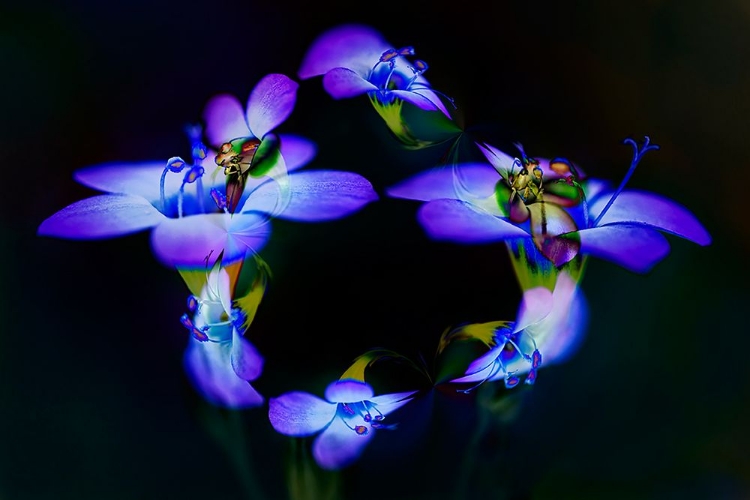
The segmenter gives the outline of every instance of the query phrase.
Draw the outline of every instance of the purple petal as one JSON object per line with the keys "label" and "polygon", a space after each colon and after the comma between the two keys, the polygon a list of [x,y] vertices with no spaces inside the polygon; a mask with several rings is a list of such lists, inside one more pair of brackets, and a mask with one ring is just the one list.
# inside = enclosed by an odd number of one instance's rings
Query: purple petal
{"label": "purple petal", "polygon": [[[121,193],[141,196],[157,206],[160,199],[160,178],[167,163],[166,159],[162,161],[153,161],[137,163],[108,163],[96,165],[77,170],[73,175],[76,181],[91,188],[110,193]],[[168,174],[165,179],[165,193],[167,197],[178,192],[183,176],[178,174]]]}
{"label": "purple petal", "polygon": [[407,391],[409,392],[404,392],[388,394],[372,397],[368,400],[372,403],[376,405],[378,410],[384,415],[387,415],[412,400],[412,396],[419,391]]}
{"label": "purple petal", "polygon": [[231,365],[230,357],[231,343],[200,342],[191,338],[184,357],[184,363],[187,374],[192,384],[203,397],[213,404],[230,408],[246,408],[258,406],[263,403],[263,397],[247,382],[237,376]]}
{"label": "purple petal", "polygon": [[341,418],[335,418],[331,423],[315,440],[313,444],[313,456],[320,467],[329,470],[336,470],[349,465],[359,458],[367,443],[371,440],[375,433],[372,429],[365,434],[360,435],[348,427]]}
{"label": "purple petal", "polygon": [[505,153],[490,145],[481,143],[475,143],[479,148],[496,171],[500,173],[505,179],[509,173],[519,168],[516,162],[516,158]]}
{"label": "purple petal", "polygon": [[[288,178],[290,195],[289,203],[277,216],[285,219],[308,222],[332,220],[351,214],[379,197],[368,180],[357,174],[348,172],[321,170],[310,170],[290,174]],[[260,211],[267,213],[275,213],[277,203],[281,196],[278,184],[274,182],[266,182],[250,195],[242,209],[243,212]]]}
{"label": "purple petal", "polygon": [[152,246],[155,254],[165,265],[183,267],[204,267],[207,257],[213,256],[215,259],[224,250],[224,261],[229,262],[243,258],[248,250],[257,252],[264,246],[270,235],[270,225],[265,217],[255,214],[201,214],[175,219],[168,219],[158,226],[152,234]]}
{"label": "purple petal", "polygon": [[294,391],[269,400],[269,420],[276,431],[282,434],[299,437],[315,434],[327,426],[336,415],[337,406],[309,393]]}
{"label": "purple petal", "polygon": [[480,378],[465,381],[475,381],[484,380],[490,373],[494,367],[496,361],[505,346],[504,342],[493,347],[470,363],[465,372],[466,375],[474,375],[481,374]]}
{"label": "purple petal", "polygon": [[440,199],[429,202],[422,206],[418,212],[418,219],[430,237],[437,240],[447,240],[462,243],[484,243],[529,236],[525,231],[504,220],[494,216],[478,207],[466,202],[455,200]]}
{"label": "purple petal", "polygon": [[224,143],[236,138],[251,136],[240,101],[234,96],[227,94],[221,94],[211,98],[208,102],[204,110],[203,116],[206,127],[205,132],[210,146],[217,148]]}
{"label": "purple petal", "polygon": [[391,48],[378,32],[371,28],[363,25],[348,24],[336,27],[325,32],[314,40],[303,59],[298,75],[301,80],[324,74],[335,67],[342,67],[351,69],[363,76],[367,75],[385,50]]}
{"label": "purple petal", "polygon": [[541,321],[550,314],[553,309],[553,293],[546,288],[542,287],[536,287],[525,291],[522,300],[514,327],[514,333],[522,330],[533,324]]}
{"label": "purple petal", "polygon": [[139,196],[120,194],[105,194],[78,201],[64,208],[43,221],[37,230],[39,235],[73,239],[100,239],[121,236],[157,226],[167,219],[145,199]]}
{"label": "purple petal", "polygon": [[317,148],[314,142],[303,137],[289,134],[280,134],[280,150],[286,164],[287,171],[289,172],[301,168],[312,160],[315,156],[317,152]]}
{"label": "purple petal", "polygon": [[[711,237],[693,214],[680,204],[655,194],[641,191],[624,191],[619,195],[598,224],[600,226],[613,223],[644,224],[660,230],[668,232],[692,241],[701,245],[708,245],[711,241]],[[590,206],[591,219],[595,220],[610,198],[611,193],[604,193]]]}
{"label": "purple petal", "polygon": [[345,379],[333,382],[326,388],[325,397],[328,401],[338,403],[344,403],[357,402],[371,399],[374,394],[372,387],[363,381]]}
{"label": "purple petal", "polygon": [[393,90],[388,93],[397,97],[414,105],[423,110],[428,111],[440,110],[450,119],[450,115],[442,104],[438,97],[433,92],[434,100],[422,94],[427,91],[421,90],[422,93],[416,92],[409,90]]}
{"label": "purple petal", "polygon": [[457,165],[453,168],[449,167],[436,168],[427,170],[413,176],[385,190],[389,197],[428,201],[442,198],[469,201],[466,196],[472,196],[484,198],[494,195],[496,183],[502,179],[490,165],[477,163]]}
{"label": "purple petal", "polygon": [[568,274],[563,272],[559,275],[553,296],[553,308],[549,315],[541,322],[527,328],[526,332],[533,336],[544,357],[545,364],[562,362],[574,353],[580,344],[585,333],[588,319],[588,308],[584,295],[575,282]]}
{"label": "purple petal", "polygon": [[377,87],[352,70],[345,68],[334,68],[323,77],[323,85],[325,90],[335,99],[350,98],[370,91],[377,90]]}
{"label": "purple petal", "polygon": [[658,232],[643,226],[636,226],[621,224],[612,224],[578,231],[577,234],[580,239],[582,252],[614,262],[629,270],[640,273],[646,272],[655,264],[669,253],[669,245],[665,237]]}
{"label": "purple petal", "polygon": [[[420,88],[414,89],[413,87],[412,92],[414,95],[421,96],[425,98],[432,103],[433,107],[437,109],[443,113],[448,119],[452,119],[451,116],[440,97],[434,92],[428,89],[424,88]],[[427,84],[425,79],[421,82]],[[418,83],[421,79],[417,79]]]}
{"label": "purple petal", "polygon": [[296,102],[296,95],[299,84],[283,74],[268,74],[255,87],[249,97],[246,114],[249,127],[255,137],[262,138],[269,132],[274,129],[287,119],[292,111]]}
{"label": "purple petal", "polygon": [[233,332],[231,356],[231,364],[237,376],[246,381],[251,381],[260,376],[263,366],[263,358],[250,341],[245,338],[234,327]]}
{"label": "purple petal", "polygon": [[[490,376],[496,368],[496,364],[494,361],[498,355],[495,353],[492,361],[487,365],[482,368],[467,375],[454,379],[450,380],[451,383],[456,383],[460,384],[481,382],[489,379]],[[479,358],[471,363],[467,369],[467,374],[471,368],[471,371],[479,367]],[[486,363],[486,359],[482,359],[482,363]],[[503,373],[501,369],[499,373]]]}

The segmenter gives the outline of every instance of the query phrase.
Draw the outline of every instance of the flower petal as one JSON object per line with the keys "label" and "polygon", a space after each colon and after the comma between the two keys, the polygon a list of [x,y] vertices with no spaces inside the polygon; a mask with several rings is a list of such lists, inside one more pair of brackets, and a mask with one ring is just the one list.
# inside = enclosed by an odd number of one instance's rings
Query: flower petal
{"label": "flower petal", "polygon": [[[277,216],[281,218],[306,222],[332,220],[348,215],[358,210],[368,203],[377,200],[378,196],[368,180],[356,173],[325,170],[310,170],[290,174],[288,178],[290,198],[288,204]],[[243,213],[257,211],[274,214],[281,196],[277,182],[266,182],[250,195],[242,209]]]}
{"label": "flower petal", "polygon": [[[454,379],[450,380],[450,383],[459,383],[457,384],[482,382],[488,380],[493,375],[493,371],[497,370],[502,373],[495,361],[497,357],[497,353],[492,353],[492,359],[489,364],[485,364],[480,370],[469,373],[469,370],[473,370],[480,367],[480,360],[481,358],[481,363],[486,363],[487,359],[483,357],[479,358],[470,364],[466,372],[470,374]],[[490,350],[486,355],[490,353]]]}
{"label": "flower petal", "polygon": [[495,365],[495,362],[504,348],[506,343],[503,342],[502,344],[498,344],[490,349],[470,363],[465,372],[466,375],[471,375],[482,374],[480,378],[465,381],[474,381],[483,380],[489,376]]}
{"label": "flower petal", "polygon": [[255,137],[262,138],[269,132],[278,126],[288,118],[292,111],[296,102],[296,96],[299,85],[284,74],[269,74],[260,80],[251,93],[248,102],[246,114],[249,127]]}
{"label": "flower petal", "polygon": [[413,395],[419,391],[407,391],[409,392],[404,392],[388,394],[372,397],[368,400],[372,403],[376,405],[378,410],[384,415],[386,415],[401,407],[413,399]]}
{"label": "flower petal", "polygon": [[[74,172],[73,176],[76,181],[91,188],[110,193],[121,193],[141,196],[157,206],[160,200],[160,178],[167,164],[167,158],[163,161],[152,161],[136,163],[104,163],[80,169]],[[165,178],[165,196],[168,198],[178,192],[184,176],[177,174],[168,173]]]}
{"label": "flower petal", "polygon": [[287,171],[292,171],[302,167],[311,161],[315,156],[317,152],[316,144],[310,140],[300,136],[289,134],[280,134],[280,150],[286,164]]}
{"label": "flower petal", "polygon": [[418,219],[430,237],[437,240],[447,240],[462,243],[484,243],[522,237],[531,237],[524,230],[491,214],[472,204],[457,200],[439,199],[427,203],[421,207],[418,213]]}
{"label": "flower petal", "polygon": [[266,243],[270,235],[270,226],[266,218],[257,214],[201,214],[175,219],[166,219],[152,234],[152,247],[157,257],[166,265],[190,268],[205,267],[207,258],[216,258],[223,251],[223,262],[231,262],[243,258],[248,250],[258,252]]}
{"label": "flower petal", "polygon": [[357,402],[371,399],[374,394],[372,387],[368,384],[364,382],[352,379],[345,379],[333,382],[325,389],[325,397],[328,401],[338,403],[346,403]]}
{"label": "flower petal", "polygon": [[424,171],[386,189],[386,193],[391,197],[425,201],[429,201],[442,198],[449,199],[457,199],[468,201],[465,196],[473,196],[485,198],[494,194],[496,185],[501,179],[497,172],[489,165],[481,163],[458,164],[453,168],[449,167],[435,168]]}
{"label": "flower petal", "polygon": [[205,133],[210,145],[215,148],[219,148],[222,144],[237,138],[246,137],[251,135],[240,101],[235,96],[227,94],[220,94],[211,98],[204,109],[203,117],[206,125]]}
{"label": "flower petal", "polygon": [[365,79],[357,73],[347,68],[335,68],[326,73],[323,79],[323,85],[325,90],[335,99],[350,98],[370,91],[377,90],[376,86]]}
{"label": "flower petal", "polygon": [[[615,223],[642,224],[680,236],[701,245],[708,245],[711,241],[711,237],[694,215],[681,205],[671,200],[649,192],[631,190],[622,192],[614,202],[599,222],[599,226]],[[606,193],[599,196],[590,208],[592,221],[596,219],[610,198],[611,193]]]}
{"label": "flower petal", "polygon": [[321,468],[329,470],[336,470],[351,464],[358,458],[375,433],[372,429],[365,434],[360,435],[348,427],[341,418],[335,418],[331,423],[315,440],[313,444],[313,457]]}
{"label": "flower petal", "polygon": [[262,372],[264,360],[252,343],[241,335],[235,327],[233,333],[231,356],[231,364],[237,376],[246,381],[251,381],[259,377]]}
{"label": "flower petal", "polygon": [[37,230],[39,235],[73,239],[100,239],[121,236],[157,226],[167,219],[145,199],[139,196],[120,194],[106,194],[80,200],[64,208],[43,221]]}
{"label": "flower petal", "polygon": [[520,331],[532,325],[541,321],[550,314],[553,309],[553,293],[544,287],[536,287],[525,291],[519,309],[514,327],[514,332]]}
{"label": "flower petal", "polygon": [[368,26],[352,24],[347,24],[336,27],[325,32],[313,41],[304,58],[298,73],[299,79],[305,79],[323,74],[336,67],[348,68],[363,76],[367,75],[385,50],[391,48],[378,32]]}
{"label": "flower petal", "polygon": [[294,391],[269,400],[269,420],[276,431],[286,435],[300,437],[315,434],[327,426],[336,415],[337,406],[309,393]]}
{"label": "flower petal", "polygon": [[420,92],[416,92],[409,90],[393,90],[388,93],[414,105],[423,110],[427,111],[440,110],[450,119],[450,115],[442,104],[438,97],[434,93],[430,92],[433,96],[434,100],[422,94],[428,92],[425,90],[420,90]]}
{"label": "flower petal", "polygon": [[644,273],[669,253],[669,244],[664,236],[658,232],[643,226],[637,226],[622,224],[612,224],[588,229],[581,230],[576,233],[580,239],[581,251],[616,263],[625,268],[638,273]]}
{"label": "flower petal", "polygon": [[261,405],[264,399],[249,383],[237,376],[231,365],[230,359],[231,343],[200,342],[191,338],[184,357],[184,363],[187,374],[191,382],[197,391],[212,404],[230,408],[247,408]]}

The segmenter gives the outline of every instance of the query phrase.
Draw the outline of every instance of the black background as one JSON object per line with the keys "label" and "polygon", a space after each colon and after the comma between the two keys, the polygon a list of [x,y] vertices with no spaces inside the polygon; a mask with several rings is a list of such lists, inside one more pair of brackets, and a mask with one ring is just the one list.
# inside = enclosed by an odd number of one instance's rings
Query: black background
{"label": "black background", "polygon": [[[178,275],[154,261],[146,233],[106,241],[80,242],[36,237],[36,228],[46,216],[94,192],[73,182],[72,171],[94,163],[190,156],[183,126],[200,118],[205,101],[218,92],[231,92],[244,101],[257,80],[271,71],[294,76],[309,43],[324,30],[346,21],[372,24],[395,46],[412,45],[428,65],[431,85],[455,98],[466,124],[491,124],[508,143],[520,140],[533,155],[570,157],[593,175],[620,181],[632,152],[621,140],[649,135],[662,149],[647,156],[629,186],[658,192],[691,208],[715,239],[707,248],[671,236],[672,254],[647,275],[636,275],[607,262],[591,261],[582,285],[591,305],[589,332],[579,352],[568,363],[544,369],[534,390],[525,392],[520,418],[486,441],[472,482],[478,490],[514,498],[745,498],[750,495],[748,330],[746,324],[748,238],[744,194],[748,180],[747,140],[750,105],[750,8],[742,1],[559,2],[552,7],[524,2],[389,3],[183,2],[157,0],[110,3],[90,1],[8,3],[0,7],[0,152],[2,156],[0,378],[0,499],[265,498],[284,498],[283,453],[287,442],[272,432],[263,407],[238,415],[254,466],[236,465],[204,423],[231,418],[205,409],[185,381],[180,360],[187,338],[178,321],[188,292]],[[462,246],[428,241],[415,219],[416,204],[385,198],[384,188],[435,164],[435,154],[401,151],[365,98],[333,101],[317,79],[301,82],[297,106],[280,131],[303,134],[317,142],[320,152],[308,168],[332,168],[362,173],[384,197],[344,220],[315,224],[275,221],[272,241],[262,253],[275,275],[249,336],[267,358],[264,373],[254,385],[268,398],[294,388],[318,393],[367,348],[379,346],[430,359],[441,331],[452,324],[513,318],[520,296],[503,245]],[[458,401],[445,420],[404,425],[401,437],[380,437],[359,463],[344,473],[344,497],[437,498],[452,490],[463,462],[461,434],[477,426]],[[449,444],[437,452],[418,439],[406,455],[388,447],[423,427]]]}

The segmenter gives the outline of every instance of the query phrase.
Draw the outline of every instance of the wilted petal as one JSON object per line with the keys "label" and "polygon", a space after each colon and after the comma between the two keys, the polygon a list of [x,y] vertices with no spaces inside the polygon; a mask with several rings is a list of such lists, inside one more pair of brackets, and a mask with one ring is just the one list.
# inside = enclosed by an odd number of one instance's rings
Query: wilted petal
{"label": "wilted petal", "polygon": [[269,400],[269,420],[276,431],[286,435],[299,437],[311,435],[321,430],[329,424],[336,414],[338,404],[330,403],[309,393],[294,391]]}
{"label": "wilted petal", "polygon": [[[368,203],[377,200],[378,196],[369,181],[357,174],[349,172],[322,170],[313,170],[292,173],[288,176],[290,197],[287,206],[277,216],[281,218],[300,221],[320,221],[336,219],[347,215],[361,208]],[[243,211],[261,211],[267,213],[275,213],[276,205],[281,197],[278,184],[274,182],[266,182],[251,194],[243,207]]]}
{"label": "wilted petal", "polygon": [[38,229],[38,235],[51,236],[73,239],[100,239],[125,235],[156,226],[168,219],[145,199],[139,196],[120,194],[105,194],[78,201],[59,211],[42,222]]}
{"label": "wilted petal", "polygon": [[634,272],[644,273],[669,253],[669,245],[665,237],[658,232],[643,226],[636,226],[621,224],[613,224],[577,231],[577,236],[580,240],[582,252],[601,258],[612,261]]}
{"label": "wilted petal", "polygon": [[339,403],[357,402],[367,400],[373,397],[374,393],[372,387],[364,382],[351,379],[344,379],[332,383],[326,388],[325,397],[328,401]]}
{"label": "wilted petal", "polygon": [[247,381],[251,381],[257,378],[261,374],[263,366],[263,358],[250,341],[244,338],[235,327],[233,333],[231,356],[231,364],[237,376]]}
{"label": "wilted petal", "polygon": [[377,87],[352,70],[345,68],[334,68],[323,77],[323,85],[325,89],[333,98],[338,99],[353,97],[377,89]]}
{"label": "wilted petal", "polygon": [[200,342],[191,338],[190,343],[185,353],[184,362],[189,379],[199,393],[211,403],[230,408],[246,408],[258,406],[263,403],[263,397],[247,382],[237,376],[231,365],[230,359],[231,343]]}
{"label": "wilted petal", "polygon": [[270,228],[265,217],[254,214],[202,214],[175,219],[168,219],[157,227],[152,234],[152,247],[157,257],[166,265],[182,267],[205,267],[207,258],[217,258],[222,251],[224,252],[224,261],[229,262],[242,258],[248,250],[259,251],[265,244],[270,234]]}
{"label": "wilted petal", "polygon": [[466,202],[455,200],[439,199],[427,203],[421,207],[418,213],[418,219],[430,237],[439,240],[446,240],[464,243],[483,243],[530,236],[525,231]]}
{"label": "wilted petal", "polygon": [[280,134],[280,150],[286,164],[287,171],[293,171],[309,163],[316,156],[317,148],[314,142],[306,138],[290,134]]}
{"label": "wilted petal", "polygon": [[283,74],[268,74],[254,88],[248,100],[247,112],[247,122],[255,137],[262,138],[288,118],[292,111],[296,102],[296,95],[299,84]]}
{"label": "wilted petal", "polygon": [[351,464],[360,456],[366,445],[376,433],[372,430],[361,436],[348,427],[341,418],[335,418],[331,424],[315,440],[313,444],[313,456],[320,467],[330,470],[336,470]]}
{"label": "wilted petal", "polygon": [[546,288],[542,287],[536,287],[525,291],[522,300],[514,327],[514,333],[522,330],[533,324],[541,321],[550,314],[553,309],[553,293]]}
{"label": "wilted petal", "polygon": [[217,148],[222,144],[230,141],[236,138],[246,137],[251,134],[240,101],[234,96],[227,94],[221,94],[211,98],[205,107],[203,116],[206,126],[205,133],[210,145]]}
{"label": "wilted petal", "polygon": [[336,67],[350,68],[361,75],[367,75],[384,51],[391,48],[378,32],[369,27],[361,25],[349,24],[337,27],[327,31],[314,40],[304,58],[298,73],[299,78],[304,79],[323,74]]}
{"label": "wilted petal", "polygon": [[[599,226],[615,223],[638,224],[645,224],[690,240],[701,245],[708,245],[711,241],[711,237],[694,215],[681,205],[673,201],[652,193],[637,191],[624,191],[619,195],[599,222]],[[611,193],[605,193],[597,198],[590,207],[591,219],[595,220],[610,198]]]}

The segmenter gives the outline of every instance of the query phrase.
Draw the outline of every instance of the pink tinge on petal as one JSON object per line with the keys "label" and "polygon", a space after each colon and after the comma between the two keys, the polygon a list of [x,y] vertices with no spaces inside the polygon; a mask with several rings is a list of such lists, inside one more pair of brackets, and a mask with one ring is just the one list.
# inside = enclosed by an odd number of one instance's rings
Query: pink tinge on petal
{"label": "pink tinge on petal", "polygon": [[297,91],[299,84],[283,74],[269,74],[260,80],[251,93],[248,101],[246,113],[247,123],[254,136],[261,139],[268,133],[277,127],[287,119],[295,107]]}
{"label": "pink tinge on petal", "polygon": [[334,68],[323,77],[323,85],[326,91],[335,99],[349,98],[369,92],[377,89],[377,87],[352,70],[344,68]]}
{"label": "pink tinge on petal", "polygon": [[38,229],[38,235],[51,236],[72,239],[101,239],[126,235],[154,227],[167,220],[149,201],[139,196],[120,194],[105,194],[78,201],[59,211],[42,222]]}
{"label": "pink tinge on petal", "polygon": [[306,79],[323,74],[336,67],[348,68],[365,77],[384,52],[391,47],[376,30],[364,25],[347,24],[336,27],[325,32],[313,41],[304,57],[298,73],[299,78]]}
{"label": "pink tinge on petal", "polygon": [[222,144],[237,138],[246,137],[252,135],[248,126],[240,101],[234,96],[227,94],[221,94],[211,98],[205,106],[203,116],[206,126],[205,133],[211,147],[218,150]]}

